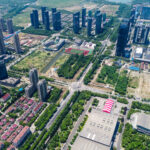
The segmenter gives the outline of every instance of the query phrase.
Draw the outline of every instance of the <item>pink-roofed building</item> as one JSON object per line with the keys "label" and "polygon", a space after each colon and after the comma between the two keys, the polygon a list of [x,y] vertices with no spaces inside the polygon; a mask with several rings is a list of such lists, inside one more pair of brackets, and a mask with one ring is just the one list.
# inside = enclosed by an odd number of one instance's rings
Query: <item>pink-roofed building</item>
{"label": "pink-roofed building", "polygon": [[11,122],[7,122],[6,125],[7,127],[11,125]]}
{"label": "pink-roofed building", "polygon": [[16,137],[13,141],[14,146],[18,147],[22,142],[26,136],[30,133],[30,128],[27,126],[26,125]]}
{"label": "pink-roofed building", "polygon": [[11,97],[9,93],[5,94],[2,98],[3,102],[6,102],[9,98],[10,100],[10,96]]}
{"label": "pink-roofed building", "polygon": [[10,136],[11,133],[8,131],[5,133],[6,136]]}
{"label": "pink-roofed building", "polygon": [[15,147],[12,145],[11,145],[6,149],[9,150],[15,150]]}
{"label": "pink-roofed building", "polygon": [[16,130],[17,134],[18,133],[23,129],[23,126],[20,125]]}
{"label": "pink-roofed building", "polygon": [[26,110],[30,107],[28,105],[24,105],[24,109]]}
{"label": "pink-roofed building", "polygon": [[2,135],[4,131],[4,130],[1,129],[0,131],[0,135]]}
{"label": "pink-roofed building", "polygon": [[4,131],[8,128],[5,126],[2,127],[3,131]]}
{"label": "pink-roofed building", "polygon": [[26,99],[23,97],[22,97],[18,100],[23,101]]}
{"label": "pink-roofed building", "polygon": [[113,100],[108,99],[105,104],[104,109],[103,107],[103,112],[110,113],[112,109],[114,102]]}
{"label": "pink-roofed building", "polygon": [[10,127],[15,128],[19,127],[15,124],[14,124]]}
{"label": "pink-roofed building", "polygon": [[0,122],[0,126],[3,126],[5,124],[2,122]]}
{"label": "pink-roofed building", "polygon": [[16,120],[14,118],[10,118],[9,120],[10,122],[14,122]]}
{"label": "pink-roofed building", "polygon": [[5,117],[5,115],[1,115],[0,118],[0,119],[4,119]]}
{"label": "pink-roofed building", "polygon": [[5,124],[7,121],[7,119],[5,118],[1,121]]}
{"label": "pink-roofed building", "polygon": [[32,98],[28,103],[28,105],[31,105],[33,102]]}
{"label": "pink-roofed building", "polygon": [[14,111],[16,108],[15,108],[11,106],[6,110],[5,114],[6,113],[7,114]]}
{"label": "pink-roofed building", "polygon": [[15,129],[11,127],[9,130],[9,132],[13,133],[11,132],[15,131]]}
{"label": "pink-roofed building", "polygon": [[7,136],[6,135],[2,135],[1,137],[2,138],[0,139],[5,141],[7,138]]}
{"label": "pink-roofed building", "polygon": [[35,113],[36,113],[40,110],[43,105],[43,102],[40,102],[37,106],[33,111]]}

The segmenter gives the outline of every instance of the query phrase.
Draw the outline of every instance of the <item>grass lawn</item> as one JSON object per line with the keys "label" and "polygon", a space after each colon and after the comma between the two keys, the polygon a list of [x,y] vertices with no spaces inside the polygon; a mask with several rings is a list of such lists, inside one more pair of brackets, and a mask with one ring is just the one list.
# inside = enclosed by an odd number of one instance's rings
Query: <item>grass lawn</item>
{"label": "grass lawn", "polygon": [[52,53],[43,51],[38,51],[40,50],[33,52],[33,53],[21,61],[17,64],[14,66],[20,69],[27,68],[36,68],[40,71],[50,62],[52,58],[54,58],[57,53]]}
{"label": "grass lawn", "polygon": [[30,23],[30,14],[32,10],[32,8],[27,8],[19,14],[13,17],[13,21],[14,25],[25,27],[26,26]]}
{"label": "grass lawn", "polygon": [[57,60],[53,66],[55,68],[60,67],[63,63],[64,65],[64,62],[68,59],[70,55],[63,53],[59,58],[58,60],[57,58]]}
{"label": "grass lawn", "polygon": [[76,5],[77,5],[84,0],[38,0],[37,3],[37,5],[49,7],[49,8],[56,7],[60,8],[65,7]]}

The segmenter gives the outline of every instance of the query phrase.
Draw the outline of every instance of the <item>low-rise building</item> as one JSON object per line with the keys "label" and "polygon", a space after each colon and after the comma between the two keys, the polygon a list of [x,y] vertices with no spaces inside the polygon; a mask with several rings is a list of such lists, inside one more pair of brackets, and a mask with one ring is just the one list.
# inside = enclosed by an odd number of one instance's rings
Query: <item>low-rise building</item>
{"label": "low-rise building", "polygon": [[134,56],[136,58],[142,58],[143,54],[143,48],[141,47],[140,47],[136,48],[136,50]]}
{"label": "low-rise building", "polygon": [[150,135],[150,115],[149,114],[141,113],[135,113],[137,114],[133,114],[131,118],[132,118],[132,124],[133,128],[137,129],[137,131],[138,131],[145,134]]}
{"label": "low-rise building", "polygon": [[88,119],[83,129],[77,138],[73,146],[72,145],[72,150],[110,150],[112,146],[113,142],[116,132],[118,116],[117,116],[113,114],[109,114],[95,109],[94,108],[88,117]]}
{"label": "low-rise building", "polygon": [[16,137],[13,141],[14,146],[17,147],[22,143],[25,138],[30,132],[30,128],[27,126],[26,125]]}

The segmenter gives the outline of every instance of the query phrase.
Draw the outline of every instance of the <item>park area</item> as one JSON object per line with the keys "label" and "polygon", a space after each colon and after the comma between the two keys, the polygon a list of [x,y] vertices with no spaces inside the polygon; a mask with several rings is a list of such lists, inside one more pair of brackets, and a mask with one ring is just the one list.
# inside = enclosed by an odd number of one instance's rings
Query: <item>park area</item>
{"label": "park area", "polygon": [[133,95],[137,97],[137,98],[139,97],[149,99],[150,97],[150,74],[148,73],[143,72],[141,73],[133,71],[130,72],[129,82],[128,93],[129,95]]}
{"label": "park area", "polygon": [[27,8],[20,13],[13,17],[13,21],[14,25],[23,27],[27,27],[29,25],[30,21],[30,13],[31,13],[33,8],[27,7],[29,8]]}
{"label": "park area", "polygon": [[19,70],[27,70],[28,72],[28,69],[35,68],[37,68],[40,73],[44,67],[55,57],[57,53],[52,53],[44,51],[43,51],[38,50],[34,52],[30,55],[25,58],[14,66],[14,69]]}

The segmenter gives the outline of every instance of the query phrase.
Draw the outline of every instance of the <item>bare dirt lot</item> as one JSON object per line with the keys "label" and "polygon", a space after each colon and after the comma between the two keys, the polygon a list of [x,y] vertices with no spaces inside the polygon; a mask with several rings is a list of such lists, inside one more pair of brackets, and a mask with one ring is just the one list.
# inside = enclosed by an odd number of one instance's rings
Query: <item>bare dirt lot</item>
{"label": "bare dirt lot", "polygon": [[[77,5],[75,6],[62,8],[65,10],[70,11],[72,12],[77,11],[82,9],[82,6],[81,5]],[[84,4],[83,7],[87,9],[87,10],[91,10],[97,8],[97,5],[92,3],[88,4]]]}
{"label": "bare dirt lot", "polygon": [[104,5],[104,6],[100,8],[101,12],[105,13],[109,16],[116,16],[116,12],[118,11],[119,7],[119,5]]}
{"label": "bare dirt lot", "polygon": [[130,72],[130,78],[132,78],[134,79],[130,82],[135,82],[133,83],[136,88],[134,88],[128,87],[128,93],[131,95],[135,95],[137,97],[146,98],[150,98],[150,74],[148,73],[143,72],[141,73],[137,72],[132,72],[134,71]]}

